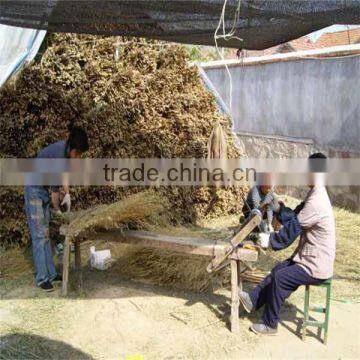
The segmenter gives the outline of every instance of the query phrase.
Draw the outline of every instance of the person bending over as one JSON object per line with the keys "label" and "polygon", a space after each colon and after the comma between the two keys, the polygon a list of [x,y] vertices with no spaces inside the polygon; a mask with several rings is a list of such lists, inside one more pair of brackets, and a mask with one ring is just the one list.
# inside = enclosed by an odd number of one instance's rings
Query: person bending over
{"label": "person bending over", "polygon": [[[27,218],[31,236],[33,257],[36,274],[35,280],[38,287],[45,291],[53,291],[53,287],[52,282],[62,280],[61,275],[57,274],[54,263],[49,235],[50,205],[52,202],[54,213],[60,213],[59,188],[55,187],[50,189],[48,186],[25,186],[25,206]],[[87,134],[82,128],[72,127],[67,140],[58,141],[46,147],[38,154],[38,158],[79,158],[89,147]],[[68,210],[70,210],[71,200],[68,186],[64,186],[65,195],[61,205],[66,205]]]}

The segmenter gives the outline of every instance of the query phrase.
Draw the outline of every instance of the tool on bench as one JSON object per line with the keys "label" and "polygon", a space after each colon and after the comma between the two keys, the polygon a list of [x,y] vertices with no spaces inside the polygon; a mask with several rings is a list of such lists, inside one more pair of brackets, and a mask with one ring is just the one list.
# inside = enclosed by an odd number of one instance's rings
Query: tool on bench
{"label": "tool on bench", "polygon": [[246,249],[254,250],[258,250],[259,246],[254,244],[240,244],[239,247]]}
{"label": "tool on bench", "polygon": [[[242,243],[240,243],[238,247],[241,248],[245,249],[252,250],[260,251],[261,253],[266,254],[266,252],[258,245]],[[216,269],[216,271],[219,271],[225,267],[229,265],[230,259],[228,258],[222,262]],[[256,268],[255,268],[250,265],[245,261],[243,262],[246,268],[252,271],[256,270]]]}
{"label": "tool on bench", "polygon": [[255,227],[259,225],[262,219],[261,211],[254,209],[250,214],[247,219],[245,219],[244,223],[240,225],[239,229],[230,241],[230,243],[225,249],[224,253],[214,257],[207,267],[207,271],[211,273],[212,272],[219,269],[222,263],[228,259],[228,258],[233,252],[252,231]]}
{"label": "tool on bench", "polygon": [[[247,249],[248,248],[257,249],[263,254],[267,254],[266,253],[262,248],[261,246],[253,244],[245,244],[244,247],[248,245]],[[243,195],[241,195],[244,203],[246,206],[249,212],[251,213],[252,210]],[[259,210],[261,213],[262,209],[267,205],[265,204],[261,204]],[[261,234],[262,230],[258,224],[257,228]]]}
{"label": "tool on bench", "polygon": [[[265,202],[261,202],[259,207],[257,209],[263,214],[264,209],[268,204]],[[248,211],[249,211],[250,214],[252,210],[247,201],[244,197],[245,196],[241,195],[243,201],[246,206]],[[261,229],[260,226],[257,226],[258,229],[260,233],[263,232],[265,231]]]}
{"label": "tool on bench", "polygon": [[[252,210],[244,196],[245,195],[241,195],[242,199],[248,210],[251,215]],[[259,224],[257,227],[260,232],[261,232],[261,230],[259,226]],[[260,212],[261,210],[263,206],[263,204],[260,208]]]}

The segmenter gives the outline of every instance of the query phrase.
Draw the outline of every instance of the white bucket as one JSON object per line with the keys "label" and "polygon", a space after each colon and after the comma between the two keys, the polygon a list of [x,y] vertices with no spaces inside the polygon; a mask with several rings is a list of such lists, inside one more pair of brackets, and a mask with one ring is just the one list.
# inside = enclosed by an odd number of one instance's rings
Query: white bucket
{"label": "white bucket", "polygon": [[104,270],[108,268],[111,263],[111,253],[109,249],[105,250],[95,251],[95,246],[91,246],[90,249],[90,266],[93,268],[100,270]]}

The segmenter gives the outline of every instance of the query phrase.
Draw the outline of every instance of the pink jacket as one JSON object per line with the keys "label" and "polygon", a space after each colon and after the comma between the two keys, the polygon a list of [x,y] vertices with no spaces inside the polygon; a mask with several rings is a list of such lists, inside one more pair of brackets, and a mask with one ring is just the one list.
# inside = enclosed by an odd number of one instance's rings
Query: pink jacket
{"label": "pink jacket", "polygon": [[305,205],[298,215],[298,220],[304,231],[301,236],[299,244],[292,257],[294,262],[299,264],[313,277],[321,279],[326,279],[333,276],[333,272],[335,256],[335,245],[336,241],[335,234],[335,222],[332,207],[325,187],[319,186],[310,190],[305,201]]}

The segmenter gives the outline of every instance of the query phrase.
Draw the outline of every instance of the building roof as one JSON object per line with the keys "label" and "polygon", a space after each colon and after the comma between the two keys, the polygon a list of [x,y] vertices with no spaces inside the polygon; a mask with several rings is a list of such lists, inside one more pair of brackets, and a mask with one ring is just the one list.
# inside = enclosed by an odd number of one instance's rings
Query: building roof
{"label": "building roof", "polygon": [[[339,31],[326,33],[326,32],[321,35],[317,40],[313,42],[308,35],[293,40],[286,43],[275,46],[264,50],[258,51],[245,51],[245,57],[256,56],[261,56],[297,51],[312,50],[336,46],[354,44],[360,43],[360,27],[346,30]],[[234,52],[231,52],[227,58],[234,58]]]}
{"label": "building roof", "polygon": [[332,33],[326,33],[321,36],[315,43],[319,49],[320,48],[321,48],[333,46],[351,44],[355,44],[360,43],[360,28],[354,28],[356,29],[351,29],[343,31],[340,31]]}

